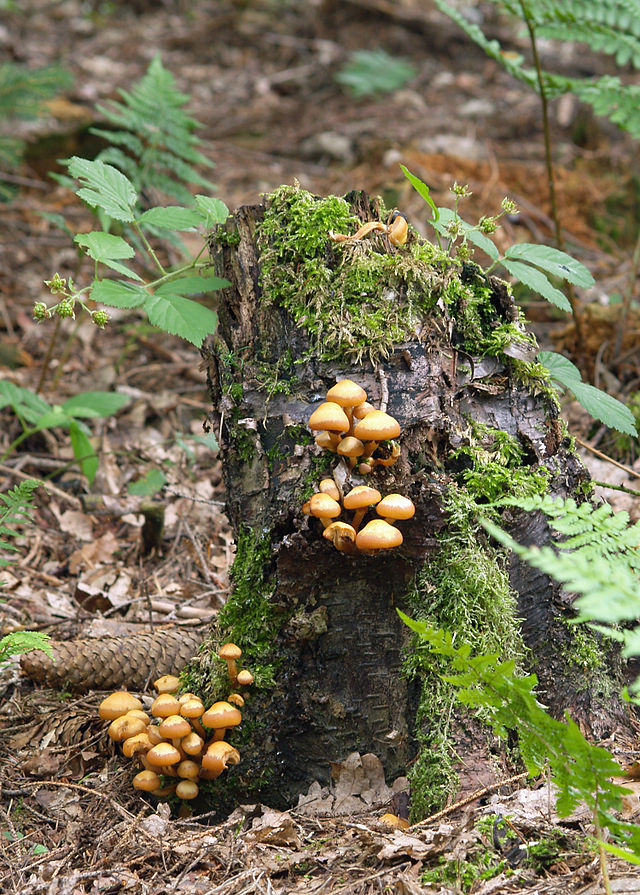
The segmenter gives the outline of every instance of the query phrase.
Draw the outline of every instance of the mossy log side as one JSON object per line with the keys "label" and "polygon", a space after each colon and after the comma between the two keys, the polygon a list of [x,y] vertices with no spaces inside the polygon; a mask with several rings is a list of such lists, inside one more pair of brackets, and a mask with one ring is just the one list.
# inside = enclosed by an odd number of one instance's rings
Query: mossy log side
{"label": "mossy log side", "polygon": [[[313,781],[329,779],[329,764],[356,750],[378,754],[390,780],[406,772],[416,758],[417,683],[403,676],[401,666],[410,637],[395,608],[405,609],[416,576],[439,548],[438,536],[449,524],[442,502],[451,481],[449,458],[473,420],[516,437],[531,468],[543,463],[551,472],[550,488],[560,494],[575,493],[588,475],[570,448],[554,404],[542,388],[536,393],[515,379],[507,357],[470,358],[451,343],[452,324],[437,310],[424,317],[418,332],[394,348],[380,364],[324,361],[308,334],[278,302],[263,300],[260,249],[256,242],[266,208],[263,204],[239,208],[210,241],[217,271],[232,283],[220,296],[218,333],[204,350],[212,401],[211,428],[219,436],[229,518],[241,547],[248,537],[269,545],[259,556],[260,569],[247,571],[246,556],[239,556],[235,576],[235,608],[212,633],[209,651],[223,638],[231,637],[244,648],[247,664],[274,668],[275,679],[262,687],[260,673],[245,712],[251,739],[237,771],[237,783],[283,805]],[[388,411],[402,424],[401,455],[397,465],[374,472],[375,485],[383,494],[396,490],[411,497],[417,507],[414,519],[400,524],[405,539],[401,549],[372,556],[341,555],[322,538],[317,522],[300,512],[310,487],[335,467],[337,458],[312,445],[306,425],[310,415],[336,380],[346,376],[360,383],[375,405],[388,390]],[[554,585],[513,556],[509,572],[533,669],[540,678],[540,696],[554,714],[577,709],[584,727],[602,734],[618,721],[617,701],[599,697],[560,654],[557,644],[568,637],[562,619],[568,608]],[[492,312],[501,322],[519,319],[509,291],[501,280],[490,279]],[[541,543],[549,538],[543,520],[513,511],[510,517],[515,536]],[[250,618],[253,582],[259,581],[266,608],[264,632],[270,631],[268,643],[262,642],[255,618],[243,629],[243,600]],[[363,193],[346,196],[359,221],[378,219],[380,209]],[[194,670],[194,678],[216,667],[202,654]],[[461,768],[460,789],[473,788]],[[328,244],[326,263],[331,266],[334,247]]]}

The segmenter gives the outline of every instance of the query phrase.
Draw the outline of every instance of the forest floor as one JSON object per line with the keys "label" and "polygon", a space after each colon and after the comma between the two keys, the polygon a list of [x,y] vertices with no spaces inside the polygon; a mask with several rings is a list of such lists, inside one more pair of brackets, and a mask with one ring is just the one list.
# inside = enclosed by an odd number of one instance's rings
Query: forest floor
{"label": "forest floor", "polygon": [[[490,61],[426,0],[322,0],[296,4],[272,1],[87,3],[82,0],[26,0],[4,5],[0,49],[4,59],[35,67],[59,61],[74,75],[74,87],[49,105],[49,115],[20,129],[30,142],[16,197],[0,217],[0,379],[40,392],[53,406],[84,390],[116,388],[131,399],[123,411],[99,423],[100,467],[90,493],[73,460],[67,434],[59,430],[43,431],[0,459],[0,493],[30,476],[52,477],[36,511],[37,528],[25,530],[15,564],[3,572],[2,634],[28,626],[60,638],[101,637],[170,624],[202,633],[227,596],[234,543],[225,518],[220,467],[209,445],[198,439],[210,404],[196,349],[153,329],[131,313],[115,312],[107,330],[66,321],[41,384],[53,324],[35,325],[30,312],[36,301],[52,302],[44,281],[57,272],[82,284],[92,275],[67,236],[41,214],[62,214],[73,231],[91,228],[90,215],[70,192],[47,178],[57,159],[96,152],[86,128],[101,121],[94,107],[137,81],[157,53],[190,101],[221,198],[231,210],[294,178],[313,193],[340,195],[359,187],[398,207],[424,233],[425,206],[400,173],[400,161],[430,185],[436,204],[448,204],[452,182],[468,183],[474,193],[463,211],[468,220],[496,212],[504,195],[517,201],[521,213],[501,230],[498,240],[553,242],[537,97]],[[325,793],[324,810],[242,805],[224,822],[206,815],[181,817],[130,790],[131,768],[106,741],[96,708],[103,694],[75,695],[41,688],[10,666],[0,678],[0,891],[54,895],[115,892],[238,895],[245,893],[437,893],[472,892],[601,893],[596,853],[588,845],[589,822],[579,813],[561,821],[553,814],[545,787],[505,786],[402,832],[382,826],[384,779],[354,778],[348,763],[336,768],[333,793]],[[607,306],[629,288],[640,192],[637,144],[566,97],[551,108],[560,203],[569,249],[589,267],[599,285],[581,298],[594,309],[588,349],[597,382],[623,397],[638,391],[640,368],[628,346],[638,340],[637,320],[630,316],[620,358],[606,355],[617,334]],[[355,99],[333,79],[353,50],[374,48],[406,58],[416,69],[407,85],[390,93]],[[619,466],[585,452],[595,479],[635,486],[636,444],[619,442],[570,404],[565,408],[573,433],[604,455],[615,452]],[[160,549],[142,552],[139,484],[154,470],[163,473],[164,529]],[[571,352],[574,334],[564,318],[540,302],[529,301],[525,310],[541,343]],[[546,64],[566,72],[594,70],[599,63],[583,51],[543,45]],[[640,892],[640,879],[624,864],[612,863],[613,892]],[[0,451],[5,451],[21,430],[7,407],[1,412]],[[521,49],[521,37],[504,21],[487,19],[488,32]],[[514,838],[507,847],[492,828],[494,817],[508,814]],[[612,502],[639,518],[636,498],[613,491]],[[336,793],[350,793],[349,814],[341,814]]]}

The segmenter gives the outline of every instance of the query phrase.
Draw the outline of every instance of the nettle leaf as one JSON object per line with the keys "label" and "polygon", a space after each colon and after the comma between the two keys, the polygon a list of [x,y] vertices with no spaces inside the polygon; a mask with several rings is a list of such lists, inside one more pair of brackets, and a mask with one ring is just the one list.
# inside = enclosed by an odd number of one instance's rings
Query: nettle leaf
{"label": "nettle leaf", "polygon": [[192,230],[205,223],[206,217],[204,213],[197,209],[174,206],[154,207],[143,213],[138,219],[139,225],[179,231]]}
{"label": "nettle leaf", "polygon": [[542,296],[563,311],[571,312],[571,306],[564,293],[554,287],[544,274],[536,268],[522,262],[509,259],[505,257],[499,263],[513,276],[523,284]]}
{"label": "nettle leaf", "polygon": [[36,423],[43,414],[51,410],[51,406],[38,395],[28,389],[18,386],[5,380],[0,382],[0,408],[10,406],[16,414],[32,425]]}
{"label": "nettle leaf", "polygon": [[212,311],[200,305],[196,302],[176,294],[156,294],[147,298],[144,308],[152,324],[171,334],[180,336],[198,347],[206,337],[215,331],[217,324],[217,315]]}
{"label": "nettle leaf", "polygon": [[583,382],[579,369],[567,359],[555,352],[541,352],[538,359],[548,370],[552,378],[573,393],[576,399],[590,415],[599,420],[609,427],[634,437],[638,434],[636,429],[635,418],[627,406],[613,397],[589,384]]}
{"label": "nettle leaf", "polygon": [[61,407],[70,417],[107,417],[113,415],[129,402],[129,397],[123,394],[115,392],[89,391],[74,396],[63,403]]}
{"label": "nettle leaf", "polygon": [[101,209],[113,219],[128,223],[134,222],[133,208],[137,201],[137,192],[128,178],[114,167],[97,160],[88,160],[73,156],[69,161],[67,167],[71,176],[79,180],[82,186],[75,193],[91,207]]}
{"label": "nettle leaf", "polygon": [[135,254],[134,248],[121,237],[101,231],[93,231],[88,233],[77,234],[74,238],[74,242],[83,248],[90,257],[99,262],[116,259],[132,258]]}
{"label": "nettle leaf", "polygon": [[111,307],[130,309],[142,306],[149,297],[148,290],[135,284],[104,279],[94,281],[91,288],[91,299]]}
{"label": "nettle leaf", "polygon": [[223,223],[229,215],[229,208],[219,199],[201,195],[195,195],[196,206],[207,215],[206,224],[209,225],[216,223]]}
{"label": "nettle leaf", "polygon": [[155,291],[155,295],[190,295],[204,293],[220,289],[225,288],[231,285],[229,281],[215,276],[188,276],[161,285]]}
{"label": "nettle leaf", "polygon": [[505,253],[505,258],[517,259],[536,266],[551,274],[578,286],[585,287],[593,286],[595,281],[587,268],[578,261],[566,253],[552,247],[527,243],[519,243],[509,247]]}
{"label": "nettle leaf", "polygon": [[404,175],[409,181],[414,188],[429,206],[432,209],[435,222],[439,219],[440,212],[430,195],[429,187],[419,178],[408,170],[402,163],[400,166]]}
{"label": "nettle leaf", "polygon": [[98,468],[98,457],[88,437],[86,427],[76,420],[72,420],[69,428],[70,436],[73,452],[83,474],[87,477],[89,485],[92,485]]}

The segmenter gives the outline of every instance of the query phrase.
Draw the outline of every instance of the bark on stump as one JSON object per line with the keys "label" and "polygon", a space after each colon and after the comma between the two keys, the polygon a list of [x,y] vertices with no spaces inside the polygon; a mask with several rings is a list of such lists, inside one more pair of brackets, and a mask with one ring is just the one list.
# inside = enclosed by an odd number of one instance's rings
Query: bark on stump
{"label": "bark on stump", "polygon": [[[328,781],[329,762],[344,759],[351,751],[374,752],[382,761],[389,781],[405,773],[416,757],[416,720],[418,685],[402,676],[403,651],[411,639],[395,608],[406,609],[406,596],[418,573],[438,549],[438,534],[449,524],[442,503],[451,480],[450,453],[461,444],[470,419],[517,437],[529,465],[544,464],[552,471],[551,488],[558,493],[571,494],[588,477],[565,439],[553,402],[541,391],[535,394],[513,376],[508,357],[471,357],[458,350],[455,313],[436,306],[376,367],[369,362],[327,362],[321,358],[314,337],[277,301],[266,302],[262,292],[260,247],[256,244],[266,206],[242,206],[212,238],[211,246],[218,272],[232,283],[221,295],[218,334],[205,350],[213,408],[211,428],[219,436],[229,519],[240,541],[249,533],[268,545],[258,573],[237,565],[235,583],[238,592],[257,578],[277,621],[268,657],[255,643],[242,641],[241,625],[214,631],[207,651],[201,653],[193,669],[203,678],[216,666],[210,655],[220,639],[235,638],[245,652],[247,665],[276,661],[274,686],[256,687],[244,711],[250,734],[235,781],[273,804],[287,805],[314,780]],[[412,520],[400,524],[405,538],[401,549],[372,556],[349,556],[337,552],[300,508],[310,483],[335,466],[319,448],[301,442],[310,415],[336,380],[346,377],[360,383],[376,406],[388,388],[388,410],[402,425],[401,456],[397,465],[376,471],[371,480],[383,494],[396,490],[412,498],[418,511]],[[569,638],[561,617],[568,611],[557,587],[514,557],[508,574],[518,596],[523,635],[540,681],[540,697],[557,716],[566,708],[577,711],[584,728],[603,733],[619,720],[617,701],[598,697],[563,659],[557,644]],[[518,319],[516,309],[505,283],[490,279],[491,326]],[[511,528],[516,538],[540,544],[549,538],[543,519],[512,511]],[[360,221],[379,220],[379,208],[363,193],[345,197]],[[473,726],[462,719],[456,734],[461,751],[472,750]],[[341,248],[327,240],[324,261],[329,269],[336,266]],[[246,587],[237,607],[241,617],[243,599],[250,614],[251,587]],[[461,769],[461,790],[476,788]],[[399,251],[385,245],[380,235],[377,252]],[[462,276],[478,278],[478,270],[471,266]],[[376,301],[393,301],[389,295],[379,295]],[[273,387],[274,369],[281,388]]]}

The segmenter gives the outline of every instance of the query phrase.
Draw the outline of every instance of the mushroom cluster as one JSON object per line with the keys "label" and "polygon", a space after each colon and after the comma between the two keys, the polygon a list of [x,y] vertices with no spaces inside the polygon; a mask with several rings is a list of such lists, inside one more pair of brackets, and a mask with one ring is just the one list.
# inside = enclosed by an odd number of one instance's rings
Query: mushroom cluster
{"label": "mushroom cluster", "polygon": [[[123,755],[137,761],[143,768],[133,779],[133,787],[162,798],[174,793],[183,800],[195,799],[199,791],[198,781],[216,779],[228,766],[240,762],[240,753],[226,741],[227,732],[241,723],[242,717],[239,708],[244,705],[244,697],[238,692],[229,693],[228,699],[215,702],[207,710],[199,697],[192,693],[177,694],[180,688],[180,678],[167,673],[153,683],[158,695],[153,701],[147,714],[140,699],[125,691],[118,691],[107,696],[99,706],[100,718],[110,722],[108,734],[111,739],[122,744]],[[248,670],[238,671],[236,663],[242,652],[233,643],[223,645],[218,655],[226,661],[232,687],[250,684],[254,679]],[[149,715],[158,720],[153,723]],[[168,782],[162,778],[174,778]]]}
{"label": "mushroom cluster", "polygon": [[[342,496],[334,480],[327,478],[320,483],[319,489],[302,507],[302,511],[321,520],[323,527],[323,536],[332,543],[337,550],[348,553],[376,554],[381,550],[396,548],[404,542],[402,532],[395,526],[397,521],[413,518],[415,506],[409,498],[397,493],[392,493],[382,497],[380,491],[368,485],[358,485]],[[368,510],[374,507],[379,517],[369,521],[360,529],[361,524]],[[353,511],[350,523],[338,519],[343,510]]]}
{"label": "mushroom cluster", "polygon": [[390,215],[388,225],[378,221],[368,222],[364,224],[351,236],[328,231],[328,237],[335,242],[349,242],[358,241],[375,231],[379,231],[385,234],[388,240],[390,245],[396,248],[405,244],[407,240],[408,232],[408,224],[406,219],[403,214],[395,210]]}
{"label": "mushroom cluster", "polygon": [[[394,440],[400,435],[401,429],[397,420],[385,412],[374,408],[367,400],[366,390],[351,380],[344,378],[327,391],[326,400],[312,414],[309,420],[309,427],[318,433],[314,442],[321,447],[345,457],[351,469],[357,465],[358,473],[368,474],[377,466],[392,466],[400,455],[400,447]],[[375,456],[380,448],[382,456]]]}

